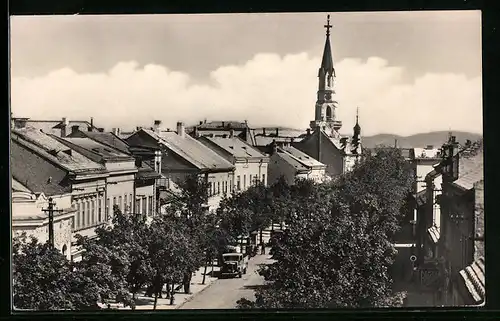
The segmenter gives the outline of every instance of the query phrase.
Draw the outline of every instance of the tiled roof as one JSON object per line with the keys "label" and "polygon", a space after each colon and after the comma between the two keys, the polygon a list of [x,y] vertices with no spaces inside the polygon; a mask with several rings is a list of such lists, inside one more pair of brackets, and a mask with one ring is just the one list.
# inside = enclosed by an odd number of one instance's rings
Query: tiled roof
{"label": "tiled roof", "polygon": [[484,150],[480,149],[477,154],[469,157],[459,157],[459,178],[453,183],[456,185],[468,190],[473,188],[474,183],[484,179],[483,158],[483,151]]}
{"label": "tiled roof", "polygon": [[21,183],[17,180],[13,178],[12,177],[11,182],[12,191],[23,192],[32,193],[32,191],[26,187]]}
{"label": "tiled roof", "polygon": [[228,138],[218,137],[201,137],[200,140],[207,140],[221,148],[228,153],[238,158],[261,158],[266,157],[262,153],[245,142],[237,137]]}
{"label": "tiled roof", "polygon": [[124,153],[118,150],[108,146],[102,144],[92,139],[88,138],[64,137],[65,138],[60,138],[61,140],[69,143],[80,147],[87,150],[87,151],[92,152],[104,158],[132,158],[132,156]]}
{"label": "tiled roof", "polygon": [[41,153],[46,158],[56,162],[68,170],[76,172],[94,170],[104,170],[103,166],[95,162],[58,141],[58,140],[51,136],[41,132],[40,130],[28,127],[21,129],[12,129],[12,139],[20,139],[22,144],[37,152]]}
{"label": "tiled roof", "polygon": [[282,146],[284,147],[280,147],[280,149],[285,151],[288,153],[305,166],[308,167],[322,167],[326,166],[317,160],[311,157],[310,156],[294,147],[290,146]]}
{"label": "tiled roof", "polygon": [[484,258],[482,257],[475,261],[469,266],[459,272],[460,276],[466,287],[476,304],[480,304],[484,301],[485,297],[485,271]]}
{"label": "tiled roof", "polygon": [[[26,122],[26,126],[32,127],[41,130],[45,133],[50,134],[59,134],[61,130],[56,127],[63,122],[60,120],[34,120],[28,119]],[[91,126],[89,121],[75,120],[68,120],[68,131],[70,131],[72,126],[78,125],[81,129],[85,128],[86,129]]]}
{"label": "tiled roof", "polygon": [[[129,145],[120,138],[112,133],[106,132],[81,132],[86,136],[104,145],[107,145],[125,154],[130,154]],[[73,135],[69,135],[70,138]]]}
{"label": "tiled roof", "polygon": [[200,170],[206,170],[225,169],[229,170],[235,168],[232,164],[203,144],[185,133],[182,137],[175,132],[171,131],[162,131],[158,134],[151,130],[147,129],[141,129],[155,139],[158,140],[169,149],[192,164]]}
{"label": "tiled roof", "polygon": [[58,165],[55,160],[50,161],[46,158],[36,153],[26,146],[23,145],[18,141],[11,139],[11,161],[10,165],[12,177],[33,192],[43,192],[46,196],[57,195],[61,195],[70,192],[70,186],[67,177],[67,170]]}
{"label": "tiled roof", "polygon": [[306,154],[293,147],[278,147],[276,152],[280,157],[291,165],[299,171],[304,171],[312,169],[314,167],[318,167],[320,166],[325,167],[325,165],[315,160]]}

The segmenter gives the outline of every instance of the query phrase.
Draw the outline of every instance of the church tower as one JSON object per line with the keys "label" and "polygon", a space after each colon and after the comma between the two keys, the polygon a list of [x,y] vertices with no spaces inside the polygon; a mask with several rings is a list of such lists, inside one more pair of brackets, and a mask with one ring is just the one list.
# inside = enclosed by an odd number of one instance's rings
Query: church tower
{"label": "church tower", "polygon": [[338,131],[342,126],[342,122],[337,120],[335,112],[338,103],[335,99],[335,72],[331,50],[330,39],[330,28],[333,28],[330,24],[330,15],[328,15],[326,28],[326,40],[321,65],[318,72],[319,84],[317,94],[317,100],[315,108],[315,119],[309,123],[312,130],[321,130],[330,137],[336,138],[340,138]]}
{"label": "church tower", "polygon": [[353,134],[351,144],[352,148],[351,151],[352,154],[357,155],[361,154],[361,128],[359,124],[359,108],[357,108],[356,117],[356,123],[354,127],[353,128]]}

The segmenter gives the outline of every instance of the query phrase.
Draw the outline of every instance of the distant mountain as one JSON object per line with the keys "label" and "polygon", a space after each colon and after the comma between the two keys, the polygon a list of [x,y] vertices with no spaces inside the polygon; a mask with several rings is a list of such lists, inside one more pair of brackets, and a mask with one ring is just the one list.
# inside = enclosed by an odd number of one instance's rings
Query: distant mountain
{"label": "distant mountain", "polygon": [[[362,137],[362,143],[364,147],[371,148],[375,147],[378,145],[394,146],[396,139],[398,147],[408,147],[406,148],[424,147],[431,145],[435,147],[439,147],[448,140],[449,131],[436,131],[434,132],[417,134],[409,136],[402,136],[391,134],[380,134],[372,136]],[[481,134],[466,132],[453,131],[452,134],[456,137],[458,142],[463,144],[468,139],[474,142],[482,137]]]}

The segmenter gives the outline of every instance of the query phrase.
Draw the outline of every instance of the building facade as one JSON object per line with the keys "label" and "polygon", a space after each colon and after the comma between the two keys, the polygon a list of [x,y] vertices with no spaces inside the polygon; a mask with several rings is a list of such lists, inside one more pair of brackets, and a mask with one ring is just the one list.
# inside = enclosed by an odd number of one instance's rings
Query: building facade
{"label": "building facade", "polygon": [[326,165],[319,162],[313,158],[288,144],[284,144],[280,146],[276,143],[271,146],[269,168],[269,184],[272,184],[282,176],[283,176],[288,184],[294,184],[297,179],[310,179],[318,183],[322,182],[327,178],[326,173]]}
{"label": "building facade", "polygon": [[[29,237],[33,236],[41,243],[46,243],[49,239],[49,221],[48,214],[42,210],[48,209],[48,198],[42,193],[35,193],[24,186],[17,180],[12,179],[12,237],[19,236],[24,233]],[[68,260],[71,259],[72,227],[73,218],[76,211],[72,206],[71,201],[71,194],[53,195],[52,198],[57,205],[57,209],[63,212],[55,212],[53,217],[54,235],[54,247],[60,251]]]}
{"label": "building facade", "polygon": [[198,137],[198,140],[224,158],[235,166],[234,179],[231,183],[227,192],[238,191],[243,191],[259,182],[267,186],[269,158],[263,154],[258,150],[238,137],[234,136],[233,132],[230,132],[229,136],[225,137],[205,136]]}
{"label": "building facade", "polygon": [[146,148],[151,149],[155,148],[161,151],[161,162],[160,167],[161,173],[167,181],[172,181],[176,184],[182,182],[190,175],[196,175],[205,180],[209,187],[209,206],[212,211],[217,207],[224,193],[229,193],[234,181],[234,173],[235,167],[228,161],[209,148],[186,133],[184,125],[181,121],[177,125],[177,131],[162,130],[159,126],[160,125],[157,121],[152,129],[142,129],[127,138],[127,143],[136,148]]}
{"label": "building facade", "polygon": [[[104,212],[104,203],[106,191],[106,182],[109,175],[104,165],[92,160],[63,144],[53,137],[44,133],[37,129],[29,127],[25,127],[21,129],[12,129],[11,134],[11,172],[13,178],[34,193],[42,193],[47,197],[55,197],[59,195],[70,195],[71,207],[77,211],[71,220],[72,235],[79,234],[91,237],[95,236],[94,228],[108,222]],[[72,258],[76,260],[79,256],[76,246],[71,246]],[[76,240],[73,236],[73,245]]]}

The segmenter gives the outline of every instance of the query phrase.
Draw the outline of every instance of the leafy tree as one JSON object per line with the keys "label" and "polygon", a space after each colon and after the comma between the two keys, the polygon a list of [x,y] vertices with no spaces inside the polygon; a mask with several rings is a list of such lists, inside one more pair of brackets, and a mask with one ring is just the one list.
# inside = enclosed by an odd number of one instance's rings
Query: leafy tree
{"label": "leafy tree", "polygon": [[97,284],[91,279],[81,279],[78,274],[74,273],[70,262],[57,249],[53,248],[47,243],[43,244],[33,237],[27,240],[26,235],[13,239],[13,278],[14,306],[19,309],[42,310],[79,310],[100,309],[97,305],[98,298],[96,294]]}
{"label": "leafy tree", "polygon": [[374,307],[397,303],[391,288],[389,269],[396,253],[391,241],[391,236],[398,227],[398,216],[412,184],[410,171],[405,161],[397,150],[384,149],[374,156],[366,159],[356,165],[352,172],[335,181],[319,184],[306,180],[298,180],[295,185],[289,188],[288,206],[279,210],[287,215],[288,227],[273,244],[272,255],[276,262],[264,268],[260,272],[270,284],[266,287],[257,290],[255,302],[244,300],[238,301],[241,308],[303,308]]}

